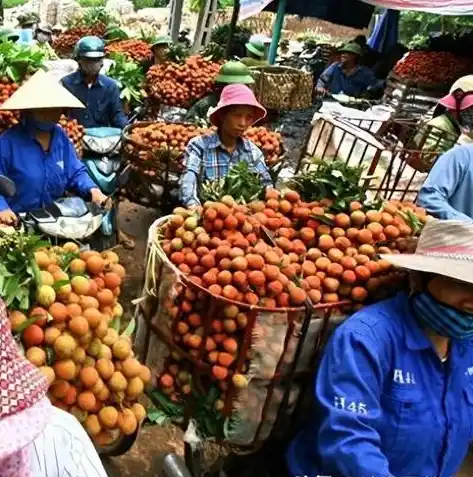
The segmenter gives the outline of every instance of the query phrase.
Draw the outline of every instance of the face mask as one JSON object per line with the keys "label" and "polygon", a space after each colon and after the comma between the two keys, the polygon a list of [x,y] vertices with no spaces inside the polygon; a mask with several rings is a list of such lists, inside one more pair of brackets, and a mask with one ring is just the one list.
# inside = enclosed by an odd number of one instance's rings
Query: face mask
{"label": "face mask", "polygon": [[473,108],[467,108],[467,109],[460,111],[459,118],[459,122],[462,127],[468,131],[471,131],[473,128]]}
{"label": "face mask", "polygon": [[473,314],[458,310],[450,306],[443,304],[438,301],[428,292],[423,292],[412,297],[412,304],[414,312],[421,324],[424,325],[440,335],[446,337],[461,340],[473,338]]}
{"label": "face mask", "polygon": [[56,126],[56,122],[48,120],[39,120],[35,118],[32,114],[27,114],[24,119],[24,125],[29,131],[33,133],[37,131],[48,132],[52,132]]}
{"label": "face mask", "polygon": [[88,76],[94,76],[98,75],[103,65],[103,61],[99,61],[95,62],[84,62],[80,63],[81,68],[84,74]]}

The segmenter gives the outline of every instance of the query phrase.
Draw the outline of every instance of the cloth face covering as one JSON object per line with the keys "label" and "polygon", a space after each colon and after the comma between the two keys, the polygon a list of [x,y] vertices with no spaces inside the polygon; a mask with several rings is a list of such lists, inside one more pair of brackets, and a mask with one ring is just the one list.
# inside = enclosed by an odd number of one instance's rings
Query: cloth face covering
{"label": "cloth face covering", "polygon": [[463,312],[452,307],[438,302],[429,292],[424,292],[416,295],[411,299],[414,312],[420,322],[442,336],[460,340],[471,339],[473,336],[473,313]]}
{"label": "cloth face covering", "polygon": [[473,130],[473,107],[470,107],[466,109],[459,112],[459,121],[463,129],[467,130],[468,132]]}
{"label": "cloth face covering", "polygon": [[57,123],[53,121],[42,121],[38,120],[31,114],[26,114],[24,120],[25,127],[32,133],[36,131],[50,132],[53,131]]}
{"label": "cloth face covering", "polygon": [[84,61],[80,62],[80,65],[82,70],[85,75],[92,76],[98,75],[103,65],[102,59],[98,61]]}

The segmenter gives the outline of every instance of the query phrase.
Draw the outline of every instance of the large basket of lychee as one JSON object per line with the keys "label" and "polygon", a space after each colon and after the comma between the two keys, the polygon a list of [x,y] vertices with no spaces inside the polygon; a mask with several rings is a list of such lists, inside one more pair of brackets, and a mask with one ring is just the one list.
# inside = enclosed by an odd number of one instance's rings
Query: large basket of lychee
{"label": "large basket of lychee", "polygon": [[182,124],[162,122],[138,122],[129,126],[124,130],[123,137],[123,145],[126,158],[136,167],[150,175],[163,176],[164,173],[181,173],[183,170],[183,165],[182,158],[188,143],[191,139],[209,131],[206,129],[200,128],[192,124]]}
{"label": "large basket of lychee", "polygon": [[[387,261],[378,259],[378,253],[396,253],[406,249],[408,236],[413,235],[412,229],[387,223],[389,213],[355,210],[333,216],[327,215],[323,203],[304,203],[296,192],[288,191],[283,197],[278,191],[269,190],[265,201],[257,201],[244,206],[235,204],[230,197],[219,203],[206,203],[202,210],[192,211],[176,209],[173,215],[157,222],[150,231],[147,275],[140,307],[141,323],[138,332],[138,346],[156,375],[158,389],[172,402],[186,402],[193,392],[210,395],[211,388],[219,391],[213,407],[225,419],[225,439],[241,446],[252,446],[267,439],[276,422],[284,422],[298,402],[300,391],[307,383],[306,378],[314,368],[318,351],[326,339],[334,321],[339,322],[348,311],[397,289],[405,282],[405,275],[392,269]],[[330,226],[316,219],[322,216],[331,217],[334,223]],[[277,425],[277,432],[284,432],[284,426]],[[383,229],[390,233],[388,241]],[[383,218],[385,227],[378,222]]]}

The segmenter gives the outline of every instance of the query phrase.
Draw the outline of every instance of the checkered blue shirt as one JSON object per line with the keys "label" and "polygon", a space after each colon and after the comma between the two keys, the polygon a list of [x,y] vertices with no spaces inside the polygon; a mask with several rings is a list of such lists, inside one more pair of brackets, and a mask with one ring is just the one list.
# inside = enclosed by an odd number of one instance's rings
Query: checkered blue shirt
{"label": "checkered blue shirt", "polygon": [[243,138],[238,140],[236,149],[231,153],[225,150],[217,133],[196,137],[188,143],[185,159],[185,171],[181,179],[180,188],[180,199],[185,206],[200,205],[198,194],[200,184],[206,181],[212,181],[226,176],[231,168],[240,161],[246,161],[252,171],[259,174],[264,186],[273,186],[272,180],[264,160],[263,152],[252,142]]}

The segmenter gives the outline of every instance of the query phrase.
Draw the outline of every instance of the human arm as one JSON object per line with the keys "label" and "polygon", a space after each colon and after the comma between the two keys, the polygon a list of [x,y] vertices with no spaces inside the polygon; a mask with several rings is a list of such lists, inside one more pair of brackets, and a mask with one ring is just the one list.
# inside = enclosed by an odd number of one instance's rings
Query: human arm
{"label": "human arm", "polygon": [[337,64],[333,63],[324,70],[320,76],[317,82],[316,86],[316,90],[321,91],[328,91],[329,89],[333,74],[336,65]]}
{"label": "human arm", "polygon": [[90,199],[100,205],[104,201],[106,200],[106,197],[100,190],[90,177],[84,164],[78,159],[77,154],[72,144],[67,137],[64,137],[65,144],[64,151],[65,156],[64,158],[65,170],[67,181],[66,189],[74,189],[86,200]]}
{"label": "human arm", "polygon": [[203,151],[200,145],[193,139],[188,145],[185,155],[184,163],[185,165],[185,171],[181,178],[180,183],[179,196],[183,205],[187,207],[196,206],[200,205],[200,201],[198,195],[198,179],[200,175],[203,161]]}
{"label": "human arm", "polygon": [[[11,210],[9,205],[6,199],[3,195],[0,195],[0,223],[8,224],[16,223],[17,219],[15,213]],[[8,154],[8,145],[5,141],[0,139],[0,175],[8,177],[8,165],[10,161]]]}
{"label": "human arm", "polygon": [[123,129],[128,125],[128,119],[124,111],[123,102],[120,96],[120,91],[118,86],[115,82],[111,87],[109,92],[110,96],[110,123],[112,127]]}
{"label": "human arm", "polygon": [[455,192],[458,186],[464,178],[469,166],[470,159],[467,147],[455,147],[443,155],[437,160],[420,190],[417,201],[420,206],[425,208],[427,212],[437,218],[442,219],[471,220],[469,216],[455,209],[449,202],[449,200]]}
{"label": "human arm", "polygon": [[324,475],[362,477],[391,477],[388,460],[381,450],[381,438],[376,428],[382,417],[380,402],[384,371],[382,365],[383,347],[369,328],[354,327],[349,322],[337,330],[327,347],[319,369],[315,389],[317,403],[315,413],[321,417],[313,444],[324,467],[318,471]]}

